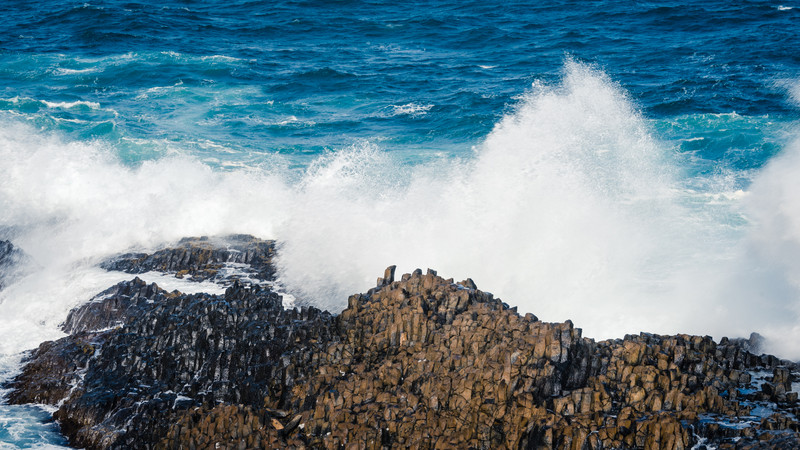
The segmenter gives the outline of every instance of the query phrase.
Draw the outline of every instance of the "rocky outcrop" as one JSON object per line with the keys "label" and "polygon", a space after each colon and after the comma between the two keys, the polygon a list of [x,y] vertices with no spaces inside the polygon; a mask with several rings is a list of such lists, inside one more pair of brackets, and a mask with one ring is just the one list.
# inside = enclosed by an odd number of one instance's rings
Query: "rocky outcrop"
{"label": "rocky outcrop", "polygon": [[[523,315],[467,280],[458,282],[418,270],[395,281],[394,268],[389,268],[373,290],[350,297],[347,308],[336,317],[313,308],[284,310],[278,295],[263,286],[234,283],[223,296],[171,294],[137,279],[120,284],[70,314],[65,326],[74,334],[55,343],[42,344],[16,383],[17,392],[29,392],[17,401],[52,401],[68,395],[55,415],[73,445],[89,448],[502,448],[650,448],[683,449],[702,444],[723,448],[796,448],[800,442],[797,394],[791,390],[797,368],[791,363],[751,352],[758,339],[713,341],[710,337],[642,334],[598,342],[584,337],[571,322],[545,323],[530,314]],[[74,361],[73,366],[53,370],[59,356]]]}
{"label": "rocky outcrop", "polygon": [[20,273],[20,263],[24,261],[25,257],[24,253],[14,246],[10,241],[0,240],[0,291]]}
{"label": "rocky outcrop", "polygon": [[68,338],[42,343],[27,359],[24,372],[11,382],[8,387],[13,389],[8,395],[7,400],[13,404],[38,403],[54,405],[65,399],[74,388],[79,384],[87,366],[88,362],[102,344],[103,338],[102,334],[88,333],[76,333]]}
{"label": "rocky outcrop", "polygon": [[14,253],[15,249],[12,243],[5,240],[0,240],[0,266],[4,266],[8,264],[9,257]]}
{"label": "rocky outcrop", "polygon": [[300,407],[291,390],[293,385],[309,376],[306,366],[322,344],[331,340],[333,317],[316,309],[284,310],[279,295],[259,287],[245,288],[236,282],[222,297],[203,294],[165,296],[155,285],[143,286],[135,280],[120,290],[139,289],[140,296],[124,306],[129,312],[123,326],[110,331],[101,351],[91,360],[80,387],[74,391],[55,415],[72,444],[82,447],[114,447],[129,448],[143,442],[158,442],[180,411],[190,408],[221,403],[264,406],[264,397],[273,398],[277,406]]}
{"label": "rocky outcrop", "polygon": [[180,296],[179,292],[168,293],[154,284],[148,284],[137,277],[132,281],[120,283],[98,294],[87,303],[70,311],[65,322],[62,326],[63,331],[69,334],[105,330],[115,327],[122,326],[132,318],[153,309],[155,303],[164,303],[166,299]]}
{"label": "rocky outcrop", "polygon": [[275,251],[275,241],[266,241],[247,235],[232,235],[223,237],[211,238],[206,237],[182,239],[175,247],[161,250],[151,254],[141,253],[130,253],[118,256],[101,264],[102,268],[137,274],[153,271],[175,274],[179,278],[187,277],[194,281],[211,281],[232,283],[232,281],[251,278],[258,280],[273,280],[275,272],[272,261]]}
{"label": "rocky outcrop", "polygon": [[138,278],[131,281],[120,283],[97,295],[86,304],[71,311],[62,327],[69,337],[55,341],[43,342],[26,360],[25,371],[9,384],[12,389],[8,399],[13,403],[32,403],[55,404],[64,399],[77,385],[81,383],[89,361],[102,346],[115,327],[121,327],[134,317],[151,309],[153,304],[180,295],[178,292],[168,293],[154,284],[147,284]]}
{"label": "rocky outcrop", "polygon": [[[522,316],[489,294],[477,290],[471,279],[458,283],[418,271],[395,283],[390,270],[375,290],[349,298],[349,306],[337,319],[338,337],[315,359],[314,376],[293,388],[299,398],[314,398],[298,406],[286,405],[282,417],[271,417],[255,410],[231,406],[189,411],[171,428],[161,447],[200,446],[221,441],[228,445],[279,447],[340,448],[349,445],[361,448],[689,448],[706,438],[705,443],[738,448],[797,444],[797,423],[792,420],[796,398],[767,398],[765,391],[778,392],[791,376],[787,363],[769,356],[759,357],[742,349],[742,343],[725,340],[718,345],[708,337],[640,335],[599,342],[584,338],[570,322],[555,324],[540,322],[530,314]],[[750,412],[751,407],[781,409],[785,414],[761,420]],[[759,389],[750,373],[774,372]]]}
{"label": "rocky outcrop", "polygon": [[425,275],[418,271],[397,282],[383,279],[379,288],[367,294],[350,297],[349,307],[339,316],[341,342],[330,346],[319,369],[320,375],[310,391],[323,393],[305,424],[313,444],[331,448],[354,442],[401,446],[439,446],[495,448],[522,440],[527,424],[551,396],[585,384],[593,344],[583,339],[572,323],[554,324],[540,322],[533,315],[521,316],[490,294],[478,291],[470,280],[458,284],[443,279],[431,270]]}

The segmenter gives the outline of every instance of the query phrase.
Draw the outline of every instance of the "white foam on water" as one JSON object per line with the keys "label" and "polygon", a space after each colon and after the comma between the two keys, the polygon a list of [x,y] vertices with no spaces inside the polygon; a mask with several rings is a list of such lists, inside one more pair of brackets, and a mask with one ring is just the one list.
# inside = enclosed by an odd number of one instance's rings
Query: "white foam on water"
{"label": "white foam on water", "polygon": [[53,102],[42,100],[39,101],[50,108],[59,108],[68,109],[83,106],[87,107],[91,109],[99,109],[101,108],[100,104],[96,102],[84,101],[62,102]]}
{"label": "white foam on water", "polygon": [[376,149],[360,148],[336,156],[310,169],[286,226],[278,229],[283,245],[280,257],[282,275],[287,285],[299,288],[303,298],[315,298],[326,308],[341,309],[348,293],[363,291],[387,264],[397,264],[401,272],[430,266],[446,276],[474,279],[479,286],[548,321],[571,319],[593,337],[611,337],[642,330],[661,332],[691,331],[705,333],[726,327],[708,323],[718,305],[713,300],[699,301],[713,286],[705,286],[696,270],[711,267],[727,254],[728,223],[721,230],[717,213],[702,211],[682,184],[682,174],[669,149],[652,138],[648,126],[620,88],[595,69],[569,62],[560,86],[538,86],[522,99],[517,109],[502,120],[469,160],[430,164],[405,174],[395,169],[395,162]]}
{"label": "white foam on water", "polygon": [[[795,191],[800,158],[789,151],[756,176],[751,190],[740,193],[722,178],[700,183],[687,177],[672,148],[654,138],[647,122],[623,90],[598,69],[568,61],[559,85],[536,84],[481,144],[462,159],[443,159],[411,167],[400,163],[392,154],[366,141],[319,157],[298,181],[276,164],[220,171],[186,156],[169,156],[132,167],[115,160],[115,148],[99,142],[73,142],[6,119],[0,133],[0,232],[31,256],[35,270],[0,293],[0,354],[10,355],[54,337],[68,310],[121,279],[94,268],[98,261],[121,252],[153,249],[187,236],[247,233],[281,242],[278,262],[282,286],[298,299],[338,313],[349,295],[369,289],[386,266],[397,263],[399,273],[430,267],[447,277],[474,279],[478,286],[547,321],[573,320],[589,337],[604,338],[640,331],[745,336],[755,330],[777,342],[799,322],[796,272],[800,205],[788,194]],[[798,339],[768,348],[785,357],[800,356]]]}
{"label": "white foam on water", "polygon": [[60,67],[55,70],[56,75],[61,75],[70,76],[96,72],[99,70],[95,67],[91,67],[79,69],[75,69],[67,68]]}
{"label": "white foam on water", "polygon": [[49,270],[31,270],[28,275],[0,291],[0,360],[3,356],[13,355],[23,350],[36,347],[43,341],[57,339],[65,335],[58,329],[70,309],[88,301],[94,295],[118,282],[131,279],[132,275],[121,273],[107,272],[99,268],[85,265],[52,266]]}
{"label": "white foam on water", "polygon": [[97,102],[85,101],[80,100],[71,102],[54,102],[26,97],[14,96],[16,97],[0,99],[0,101],[6,101],[13,104],[28,103],[38,103],[49,108],[69,109],[79,107],[85,107],[97,110],[101,109],[101,105]]}
{"label": "white foam on water", "polygon": [[393,115],[406,115],[415,117],[425,115],[435,105],[431,104],[408,103],[401,105],[391,105],[393,109]]}
{"label": "white foam on water", "polygon": [[786,89],[790,100],[797,105],[800,105],[800,80],[783,80],[776,82],[777,85]]}
{"label": "white foam on water", "polygon": [[13,406],[5,405],[0,405],[0,450],[13,450],[26,448],[54,450],[59,449],[67,449],[65,439],[61,438],[57,432],[57,424],[43,422],[49,418],[50,413],[36,405]]}
{"label": "white foam on water", "polygon": [[123,251],[152,248],[187,236],[227,234],[243,229],[261,236],[274,235],[271,220],[263,220],[263,211],[269,211],[269,218],[278,222],[285,207],[278,207],[284,185],[257,172],[218,173],[197,161],[170,158],[154,162],[147,162],[134,169],[122,165],[115,160],[109,148],[99,143],[65,142],[55,136],[46,136],[25,125],[8,123],[0,131],[0,230],[31,258],[33,266],[26,277],[0,291],[0,355],[11,354],[37,346],[39,342],[61,336],[58,326],[70,309],[117,282],[130,279],[132,275],[104,271],[95,267],[99,261]]}
{"label": "white foam on water", "polygon": [[[176,290],[185,294],[190,294],[205,293],[215,295],[221,295],[225,293],[225,287],[212,281],[202,281],[200,282],[177,278],[173,274],[152,271],[135,275],[147,283],[156,283],[160,288],[170,292]],[[134,276],[126,273],[124,275],[130,278]]]}
{"label": "white foam on water", "polygon": [[138,100],[145,100],[152,96],[160,96],[165,95],[173,91],[183,89],[184,82],[181,80],[169,86],[159,86],[151,87],[146,89],[135,97]]}
{"label": "white foam on water", "polygon": [[743,306],[741,312],[750,322],[763,324],[759,332],[767,338],[765,351],[796,360],[800,358],[800,275],[800,199],[797,195],[800,190],[800,139],[788,146],[755,177],[747,195],[743,200],[747,216],[751,224],[730,269],[731,277],[725,285],[725,294],[730,301]]}

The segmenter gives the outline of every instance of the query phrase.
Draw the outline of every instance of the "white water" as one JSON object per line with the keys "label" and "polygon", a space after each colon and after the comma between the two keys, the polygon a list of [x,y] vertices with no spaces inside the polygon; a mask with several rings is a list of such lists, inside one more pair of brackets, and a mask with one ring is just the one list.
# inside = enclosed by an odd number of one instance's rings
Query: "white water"
{"label": "white water", "polygon": [[97,142],[67,142],[6,118],[0,132],[0,231],[36,261],[30,275],[0,293],[0,353],[8,356],[61,334],[56,328],[69,309],[120,279],[93,267],[101,258],[132,249],[152,249],[185,236],[248,233],[281,241],[280,270],[282,284],[298,297],[334,311],[342,310],[349,294],[366,291],[391,263],[401,272],[430,267],[446,277],[473,278],[479,287],[547,321],[573,320],[589,337],[606,338],[639,331],[744,336],[755,330],[770,338],[771,350],[788,358],[800,358],[800,339],[784,340],[782,332],[797,335],[800,293],[795,275],[800,254],[800,203],[793,198],[800,169],[800,150],[789,150],[757,176],[749,193],[732,192],[723,174],[702,184],[705,190],[696,192],[672,149],[658,141],[626,95],[600,72],[569,62],[559,86],[535,86],[470,156],[413,167],[400,165],[389,153],[367,142],[319,158],[297,182],[281,170],[256,168],[219,172],[189,157],[167,157],[131,168],[113,158],[114,149]]}
{"label": "white water", "polygon": [[68,449],[65,439],[59,437],[57,433],[57,427],[56,423],[42,424],[41,422],[49,419],[52,414],[35,405],[13,406],[0,405],[0,450],[33,449],[45,450]]}

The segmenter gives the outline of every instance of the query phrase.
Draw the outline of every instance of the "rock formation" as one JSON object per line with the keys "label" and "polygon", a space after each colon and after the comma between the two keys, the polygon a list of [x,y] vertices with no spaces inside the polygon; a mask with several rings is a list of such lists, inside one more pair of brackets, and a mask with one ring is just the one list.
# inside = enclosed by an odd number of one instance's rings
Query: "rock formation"
{"label": "rock formation", "polygon": [[25,259],[25,255],[9,241],[4,240],[0,240],[0,291],[15,277],[19,275],[20,267],[20,263]]}
{"label": "rock formation", "polygon": [[[583,337],[571,322],[545,323],[530,314],[522,315],[468,280],[457,282],[418,270],[397,280],[391,266],[373,289],[350,297],[347,308],[336,317],[312,307],[284,310],[279,295],[262,286],[234,281],[223,295],[169,293],[138,279],[117,285],[71,313],[64,326],[70,336],[44,344],[31,355],[24,371],[14,382],[13,402],[62,402],[55,416],[72,445],[88,448],[553,448],[563,449],[636,448],[686,449],[698,444],[726,448],[798,448],[800,444],[797,393],[792,391],[796,365],[754,352],[758,338],[714,342],[710,337],[643,334],[599,342]],[[110,267],[141,273],[156,268],[205,279],[232,254],[185,242],[175,249],[117,259]],[[268,258],[247,256],[241,258],[255,273],[272,274]],[[271,249],[273,244],[254,240],[252,248]]]}
{"label": "rock formation", "polygon": [[[184,238],[175,247],[161,250],[152,254],[140,253],[127,253],[101,264],[102,268],[137,274],[153,271],[175,274],[179,278],[188,277],[195,282],[209,280],[221,283],[244,277],[250,277],[260,280],[269,280],[274,278],[274,267],[271,262],[275,251],[275,241],[266,241],[246,235],[231,235],[218,238]],[[234,274],[224,271],[225,267],[238,269]]]}

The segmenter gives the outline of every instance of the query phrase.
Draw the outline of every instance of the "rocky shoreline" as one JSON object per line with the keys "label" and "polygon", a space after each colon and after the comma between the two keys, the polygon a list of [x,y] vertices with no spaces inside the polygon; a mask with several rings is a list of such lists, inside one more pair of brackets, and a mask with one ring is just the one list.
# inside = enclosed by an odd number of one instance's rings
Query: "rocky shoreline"
{"label": "rocky shoreline", "polygon": [[285,308],[280,294],[273,292],[275,243],[242,235],[221,239],[185,239],[176,246],[151,254],[126,254],[105,263],[104,268],[138,274],[155,270],[198,281],[213,281],[229,286],[223,295],[171,293],[137,278],[112,287],[71,312],[63,326],[68,337],[42,344],[28,356],[23,372],[10,383],[9,403],[42,403],[58,406],[54,416],[72,446],[84,448],[542,448],[800,448],[800,406],[794,387],[800,366],[758,352],[759,338],[713,340],[706,336],[638,334],[599,342],[586,337],[570,322],[546,324],[531,314],[523,315],[467,280],[459,282],[419,270],[396,279],[392,266],[369,292],[351,296],[346,309],[337,316],[311,307]]}

